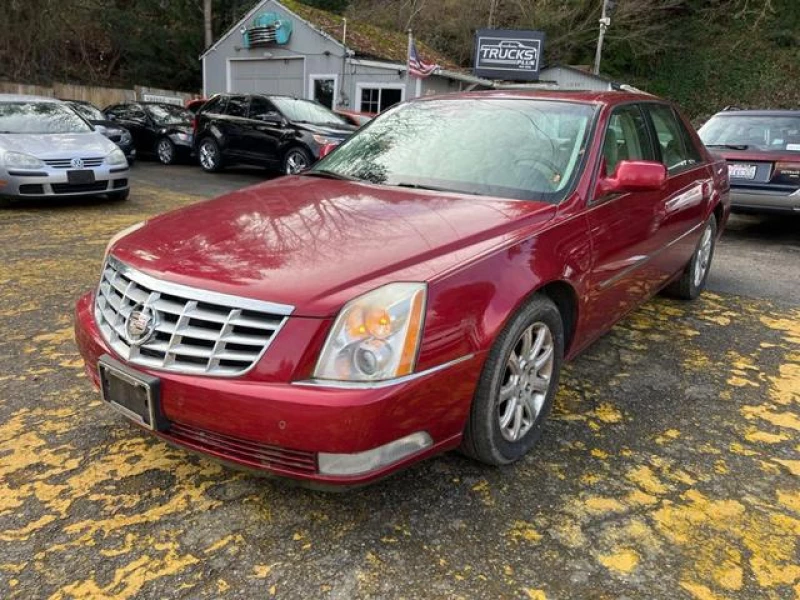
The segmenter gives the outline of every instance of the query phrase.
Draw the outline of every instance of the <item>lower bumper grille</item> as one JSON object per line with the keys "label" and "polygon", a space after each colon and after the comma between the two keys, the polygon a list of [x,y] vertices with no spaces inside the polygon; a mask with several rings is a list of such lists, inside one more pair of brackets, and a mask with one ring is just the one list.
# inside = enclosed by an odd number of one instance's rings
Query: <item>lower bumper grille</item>
{"label": "lower bumper grille", "polygon": [[207,451],[257,467],[263,467],[279,469],[307,474],[317,474],[317,462],[315,453],[303,451],[291,450],[236,438],[195,428],[191,426],[172,422],[166,436],[176,442]]}
{"label": "lower bumper grille", "polygon": [[107,189],[108,185],[108,181],[99,181],[94,183],[84,184],[79,184],[59,183],[51,184],[54,194],[81,193],[103,191]]}
{"label": "lower bumper grille", "polygon": [[20,194],[33,195],[44,195],[44,188],[42,184],[23,184],[19,186],[19,190]]}
{"label": "lower bumper grille", "polygon": [[118,179],[113,181],[113,188],[115,189],[124,188],[128,186],[128,179]]}

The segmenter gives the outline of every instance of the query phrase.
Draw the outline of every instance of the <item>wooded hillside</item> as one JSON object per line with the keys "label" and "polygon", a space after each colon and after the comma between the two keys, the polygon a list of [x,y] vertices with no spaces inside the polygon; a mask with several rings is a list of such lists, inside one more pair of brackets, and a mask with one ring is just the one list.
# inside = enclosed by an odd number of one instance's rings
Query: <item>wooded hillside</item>
{"label": "wooded hillside", "polygon": [[[618,0],[605,46],[602,69],[605,75],[679,101],[693,117],[703,117],[726,105],[777,107],[800,107],[800,12],[797,0]],[[54,80],[101,85],[147,85],[183,89],[200,89],[201,73],[198,58],[203,49],[203,0],[6,0],[4,32],[0,39],[0,78],[29,83],[47,83]],[[589,65],[593,59],[602,0],[306,0],[306,3],[400,32],[412,27],[418,37],[465,68],[470,68],[474,29],[485,26],[544,29],[548,35],[544,62]],[[215,36],[220,35],[253,5],[255,0],[213,0]]]}

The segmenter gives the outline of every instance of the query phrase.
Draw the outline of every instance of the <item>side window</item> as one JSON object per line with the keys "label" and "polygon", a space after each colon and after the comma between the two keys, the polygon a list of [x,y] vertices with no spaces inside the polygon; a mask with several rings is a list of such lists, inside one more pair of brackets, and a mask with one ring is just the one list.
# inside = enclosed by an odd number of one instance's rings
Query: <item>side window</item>
{"label": "side window", "polygon": [[247,100],[245,96],[231,96],[228,101],[225,113],[229,116],[238,117],[245,117],[247,113]]}
{"label": "side window", "polygon": [[208,102],[201,107],[202,113],[215,114],[222,114],[225,112],[226,98],[225,96],[216,96],[208,101]]}
{"label": "side window", "polygon": [[258,119],[263,120],[266,115],[280,116],[276,108],[270,101],[263,97],[259,96],[253,96],[250,101],[249,114],[249,119]]}
{"label": "side window", "polygon": [[142,122],[147,121],[147,115],[144,110],[140,106],[136,105],[129,105],[128,108],[129,109],[127,117],[128,118],[135,121],[140,121]]}
{"label": "side window", "polygon": [[122,107],[118,105],[113,106],[109,107],[103,111],[107,115],[112,116],[115,118],[122,118]]}
{"label": "side window", "polygon": [[651,160],[655,159],[645,119],[639,107],[635,105],[627,105],[615,109],[610,117],[603,144],[603,155],[607,176],[613,175],[619,162],[626,160]]}
{"label": "side window", "polygon": [[671,107],[659,104],[649,104],[647,109],[652,121],[657,138],[661,156],[661,160],[670,173],[675,173],[698,162],[699,157],[696,149],[692,152],[687,151],[684,142],[684,136],[688,135],[681,127]]}

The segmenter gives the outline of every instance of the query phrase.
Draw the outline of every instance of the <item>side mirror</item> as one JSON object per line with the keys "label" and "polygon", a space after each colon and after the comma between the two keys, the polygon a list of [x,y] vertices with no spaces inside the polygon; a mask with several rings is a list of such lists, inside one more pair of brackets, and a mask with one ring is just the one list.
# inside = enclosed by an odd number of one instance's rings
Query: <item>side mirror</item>
{"label": "side mirror", "polygon": [[662,163],[653,161],[633,161],[623,160],[618,164],[614,174],[608,177],[601,178],[598,183],[597,196],[601,196],[615,193],[656,191],[664,188],[667,180],[667,169]]}

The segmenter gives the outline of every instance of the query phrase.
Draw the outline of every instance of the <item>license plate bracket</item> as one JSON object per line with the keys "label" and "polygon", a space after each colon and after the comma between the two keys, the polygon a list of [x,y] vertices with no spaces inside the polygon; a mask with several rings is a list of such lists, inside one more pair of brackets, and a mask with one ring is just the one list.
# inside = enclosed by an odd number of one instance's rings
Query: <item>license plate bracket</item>
{"label": "license plate bracket", "polygon": [[755,179],[757,171],[757,165],[749,164],[743,164],[736,163],[728,165],[729,177],[733,179],[740,179],[751,180]]}
{"label": "license plate bracket", "polygon": [[76,184],[78,185],[95,183],[95,174],[93,170],[69,170],[67,173],[67,180],[69,184]]}
{"label": "license plate bracket", "polygon": [[98,362],[101,398],[116,410],[143,427],[153,430],[164,430],[168,428],[168,422],[160,412],[160,379],[131,369],[107,355],[103,355]]}

